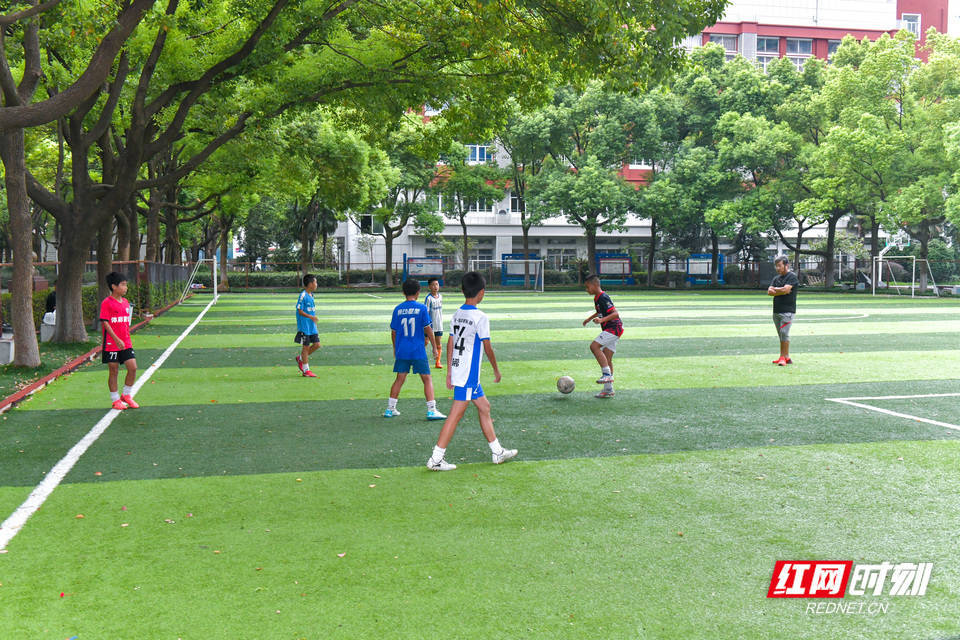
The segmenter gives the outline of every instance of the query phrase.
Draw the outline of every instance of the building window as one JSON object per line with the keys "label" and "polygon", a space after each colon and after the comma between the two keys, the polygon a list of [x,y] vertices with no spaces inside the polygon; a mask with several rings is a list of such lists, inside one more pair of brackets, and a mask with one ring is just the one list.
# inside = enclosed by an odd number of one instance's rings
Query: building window
{"label": "building window", "polygon": [[373,215],[361,215],[359,221],[359,227],[361,232],[367,234],[382,234],[384,230],[382,222],[374,220]]}
{"label": "building window", "polygon": [[490,203],[488,203],[486,199],[481,199],[481,200],[468,203],[468,212],[473,213],[488,213],[492,211],[492,207]]}
{"label": "building window", "polygon": [[911,14],[903,13],[901,21],[901,28],[911,32],[918,38],[921,36],[921,14]]}
{"label": "building window", "polygon": [[571,260],[577,259],[577,248],[554,248],[547,249],[546,266],[551,269],[562,270],[567,268]]}
{"label": "building window", "polygon": [[787,56],[796,67],[798,71],[802,71],[807,59],[812,56],[812,39],[787,38],[787,45],[786,50]]}
{"label": "building window", "polygon": [[828,40],[828,60],[831,59],[836,52],[840,45],[841,45],[842,41],[838,40]]}
{"label": "building window", "polygon": [[726,60],[729,61],[733,59],[737,54],[738,50],[738,36],[734,35],[724,35],[712,34],[708,37],[710,42],[720,44],[726,50]]}
{"label": "building window", "polygon": [[775,56],[779,56],[780,39],[777,37],[757,37],[757,54],[767,54]]}
{"label": "building window", "polygon": [[468,150],[468,154],[467,161],[471,163],[485,163],[492,157],[489,151],[489,145],[470,144],[466,146]]}
{"label": "building window", "polygon": [[522,197],[515,193],[511,193],[510,205],[510,209],[511,213],[520,213],[525,211],[525,203]]}

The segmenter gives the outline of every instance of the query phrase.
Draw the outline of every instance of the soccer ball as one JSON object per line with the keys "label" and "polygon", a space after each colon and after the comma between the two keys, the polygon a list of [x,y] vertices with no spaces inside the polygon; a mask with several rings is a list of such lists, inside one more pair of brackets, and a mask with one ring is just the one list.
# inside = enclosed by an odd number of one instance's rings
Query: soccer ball
{"label": "soccer ball", "polygon": [[575,382],[573,378],[569,376],[561,376],[557,381],[557,390],[564,394],[568,394],[572,392],[575,388]]}

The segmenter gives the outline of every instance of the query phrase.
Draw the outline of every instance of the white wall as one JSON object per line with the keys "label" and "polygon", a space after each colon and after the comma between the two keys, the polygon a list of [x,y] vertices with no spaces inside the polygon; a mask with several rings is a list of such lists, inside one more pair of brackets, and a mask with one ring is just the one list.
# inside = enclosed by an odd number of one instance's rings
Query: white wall
{"label": "white wall", "polygon": [[833,27],[855,29],[869,29],[884,30],[896,27],[896,0],[734,0],[728,8],[722,21],[729,22],[755,22],[779,25]]}

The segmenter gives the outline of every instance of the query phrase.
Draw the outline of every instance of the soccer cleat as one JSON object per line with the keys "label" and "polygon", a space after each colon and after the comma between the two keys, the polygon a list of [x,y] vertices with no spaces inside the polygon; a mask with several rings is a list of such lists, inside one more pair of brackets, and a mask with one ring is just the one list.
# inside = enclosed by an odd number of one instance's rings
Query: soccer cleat
{"label": "soccer cleat", "polygon": [[792,359],[788,358],[786,358],[784,362],[788,365],[793,364]]}
{"label": "soccer cleat", "polygon": [[605,374],[595,381],[598,384],[602,384],[613,383],[614,379],[613,375],[609,375]]}
{"label": "soccer cleat", "polygon": [[449,463],[444,459],[437,461],[433,460],[431,457],[427,462],[426,466],[429,470],[436,471],[447,471],[454,470],[457,468],[455,464]]}
{"label": "soccer cleat", "polygon": [[305,370],[307,371],[303,371],[302,376],[305,377],[310,377],[314,378],[318,376],[315,373],[310,370]]}
{"label": "soccer cleat", "polygon": [[121,401],[126,404],[129,408],[136,409],[140,408],[140,405],[136,403],[130,395],[121,395]]}
{"label": "soccer cleat", "polygon": [[442,369],[443,367],[439,359],[435,361],[435,368]]}
{"label": "soccer cleat", "polygon": [[594,398],[611,398],[615,396],[615,392],[613,391],[600,391],[599,393],[595,394]]}
{"label": "soccer cleat", "polygon": [[426,414],[426,420],[441,420],[446,418],[447,416],[443,414],[436,410],[428,410]]}
{"label": "soccer cleat", "polygon": [[383,417],[388,418],[390,418],[395,417],[400,415],[400,412],[396,409],[389,409],[389,408],[384,411]]}
{"label": "soccer cleat", "polygon": [[113,401],[112,406],[113,409],[120,411],[127,409],[128,405],[121,400]]}
{"label": "soccer cleat", "polygon": [[783,356],[771,362],[773,363],[772,364],[783,366],[785,364]]}
{"label": "soccer cleat", "polygon": [[518,450],[514,449],[502,449],[501,453],[497,454],[497,453],[492,454],[492,462],[495,464],[500,464],[509,460],[513,458],[518,454]]}
{"label": "soccer cleat", "polygon": [[302,359],[300,355],[297,355],[295,359],[297,363],[298,367],[302,374],[304,371]]}

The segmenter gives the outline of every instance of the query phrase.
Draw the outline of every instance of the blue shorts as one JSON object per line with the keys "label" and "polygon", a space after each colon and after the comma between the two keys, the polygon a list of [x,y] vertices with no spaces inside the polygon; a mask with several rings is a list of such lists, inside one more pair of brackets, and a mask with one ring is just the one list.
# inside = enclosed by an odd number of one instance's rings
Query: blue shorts
{"label": "blue shorts", "polygon": [[470,401],[485,396],[482,387],[479,383],[474,387],[470,387],[466,386],[454,388],[454,401]]}
{"label": "blue shorts", "polygon": [[396,373],[409,373],[412,367],[414,373],[422,375],[431,375],[431,370],[428,361],[425,359],[420,360],[404,359],[395,359],[395,364],[393,370]]}

